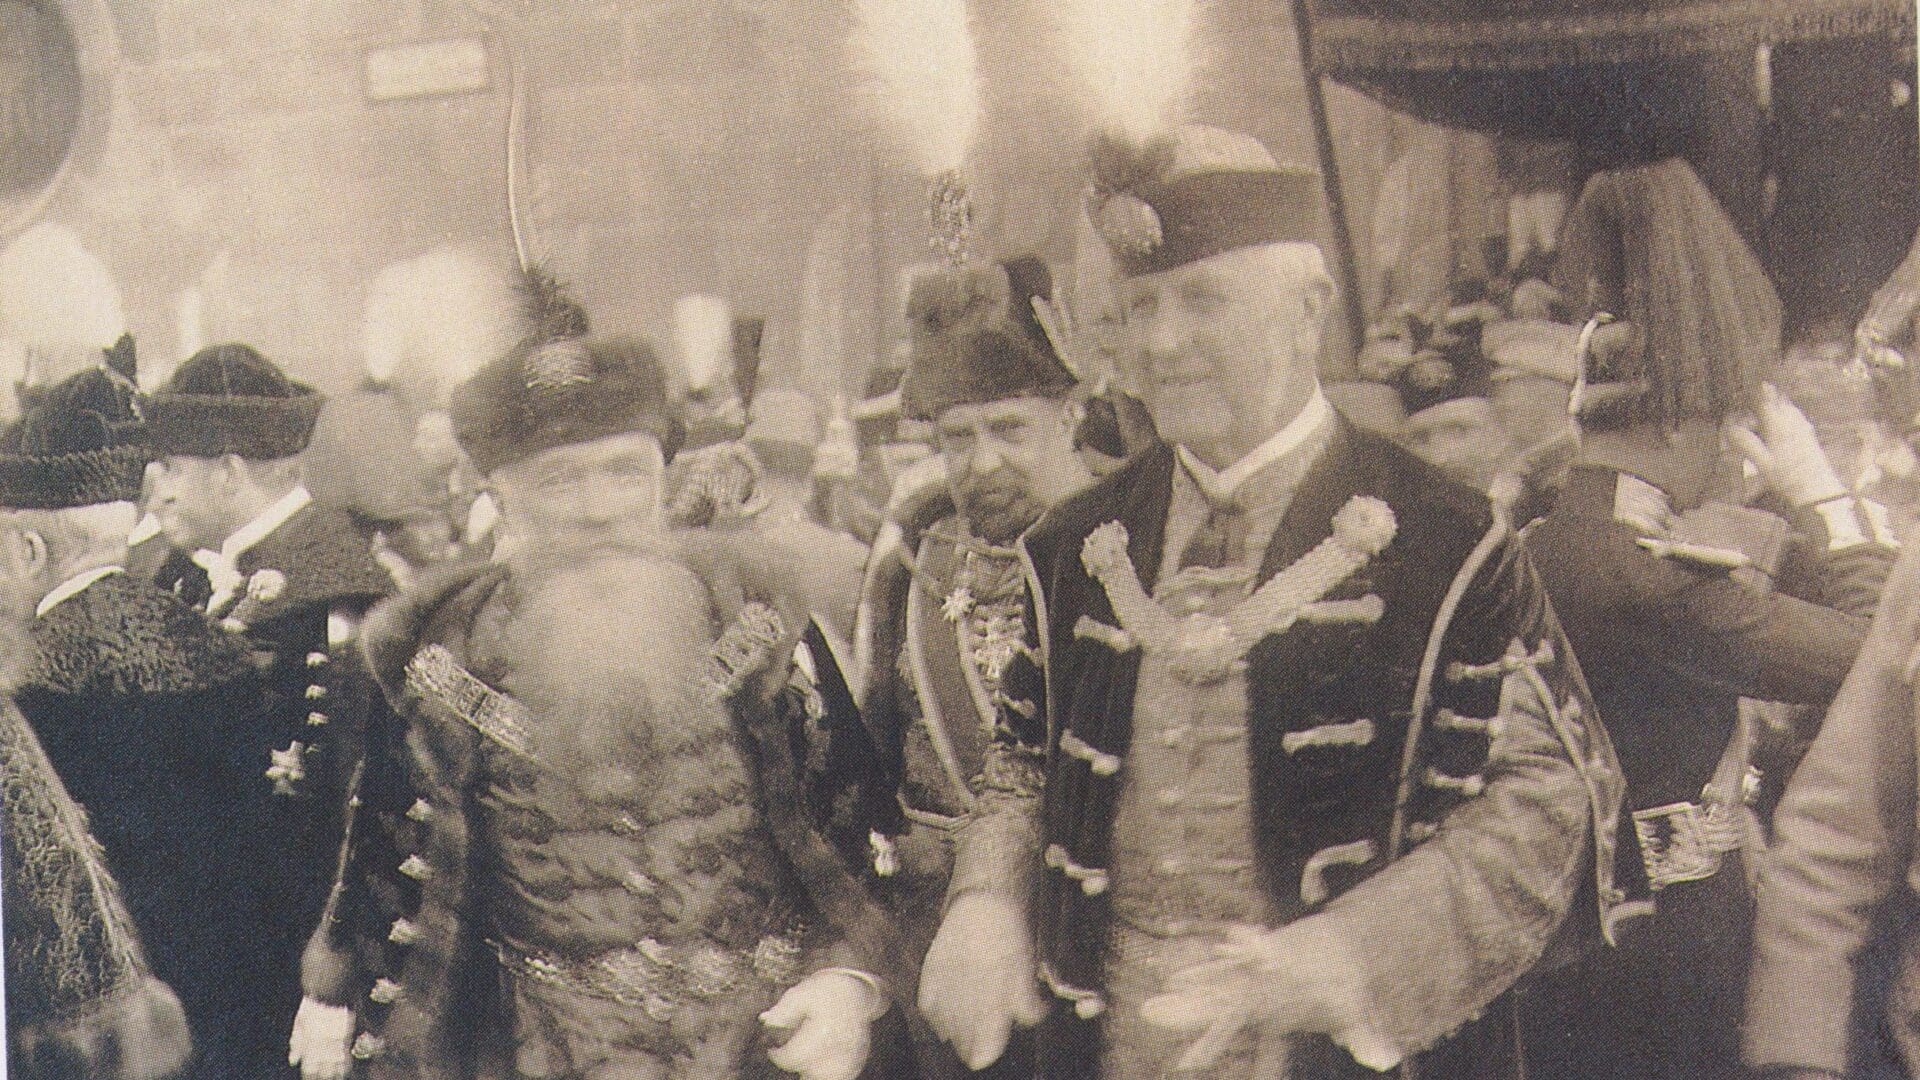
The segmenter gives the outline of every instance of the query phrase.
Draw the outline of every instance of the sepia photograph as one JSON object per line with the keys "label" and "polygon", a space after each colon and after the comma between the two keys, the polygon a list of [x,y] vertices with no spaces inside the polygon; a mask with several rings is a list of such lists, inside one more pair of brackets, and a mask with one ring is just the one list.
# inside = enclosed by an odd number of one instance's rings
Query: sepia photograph
{"label": "sepia photograph", "polygon": [[0,1080],[1920,1080],[1920,4],[1913,0],[0,0]]}

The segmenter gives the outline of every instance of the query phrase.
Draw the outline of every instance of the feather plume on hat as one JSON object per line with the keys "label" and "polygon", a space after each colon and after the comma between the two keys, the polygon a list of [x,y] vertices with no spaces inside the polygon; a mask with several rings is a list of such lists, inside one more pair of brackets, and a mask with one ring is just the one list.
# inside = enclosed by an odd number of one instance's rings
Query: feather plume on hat
{"label": "feather plume on hat", "polygon": [[594,365],[585,344],[591,326],[585,309],[572,296],[565,285],[546,265],[535,263],[524,270],[519,286],[526,329],[521,367],[527,389],[554,394],[590,383]]}
{"label": "feather plume on hat", "polygon": [[686,378],[688,391],[697,394],[736,392],[730,381],[732,375],[734,331],[731,309],[725,300],[711,295],[691,294],[676,299],[672,314],[674,352]]}
{"label": "feather plume on hat", "polygon": [[444,409],[450,390],[488,362],[508,353],[526,333],[520,302],[509,276],[462,247],[444,246],[384,268],[371,283],[365,309],[363,346],[368,377],[376,385],[393,385],[416,410]]}
{"label": "feather plume on hat", "polygon": [[862,82],[861,96],[875,122],[896,151],[927,177],[932,186],[934,243],[954,263],[965,261],[971,215],[963,170],[975,143],[983,112],[978,61],[964,0],[854,0],[851,45]]}
{"label": "feather plume on hat", "polygon": [[100,364],[102,351],[114,345],[127,331],[120,290],[106,266],[83,246],[73,231],[55,223],[41,223],[18,235],[0,254],[0,338],[12,339],[25,357],[20,382],[45,386]]}
{"label": "feather plume on hat", "polygon": [[1198,0],[1056,0],[1047,6],[1053,32],[1061,48],[1072,83],[1078,89],[1095,130],[1104,137],[1140,149],[1165,139],[1186,119],[1194,68],[1194,38],[1199,12]]}

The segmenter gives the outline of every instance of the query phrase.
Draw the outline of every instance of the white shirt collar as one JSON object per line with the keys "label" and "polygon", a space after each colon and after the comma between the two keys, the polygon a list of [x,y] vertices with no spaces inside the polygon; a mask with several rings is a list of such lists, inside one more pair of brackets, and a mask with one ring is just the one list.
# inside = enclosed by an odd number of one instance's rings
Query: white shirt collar
{"label": "white shirt collar", "polygon": [[206,570],[213,593],[207,606],[207,611],[218,612],[236,595],[244,583],[238,568],[238,559],[269,536],[313,501],[309,490],[302,484],[295,487],[226,539],[219,550],[201,549],[192,554],[193,562]]}
{"label": "white shirt collar", "polygon": [[119,565],[106,565],[81,572],[58,585],[45,596],[36,607],[36,617],[43,617],[60,604],[81,592],[94,583],[108,576],[124,572],[124,567]]}
{"label": "white shirt collar", "polygon": [[130,546],[137,546],[157,537],[162,530],[157,516],[150,512],[143,514],[129,533],[128,540]]}
{"label": "white shirt collar", "polygon": [[255,518],[229,536],[219,549],[218,558],[227,565],[236,567],[238,559],[246,552],[256,546],[308,505],[313,499],[305,484],[296,486],[285,495],[265,509]]}
{"label": "white shirt collar", "polygon": [[1212,500],[1230,499],[1248,478],[1304,445],[1333,419],[1333,408],[1317,385],[1313,395],[1299,413],[1279,431],[1234,463],[1217,471],[1202,462],[1183,446],[1177,448],[1178,459],[1196,483]]}

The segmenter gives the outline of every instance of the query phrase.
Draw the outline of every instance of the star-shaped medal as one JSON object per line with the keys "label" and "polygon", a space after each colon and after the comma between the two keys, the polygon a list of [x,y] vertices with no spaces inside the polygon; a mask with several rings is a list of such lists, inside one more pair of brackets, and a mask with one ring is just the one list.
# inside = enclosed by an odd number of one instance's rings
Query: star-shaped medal
{"label": "star-shaped medal", "polygon": [[942,602],[941,609],[942,615],[947,621],[957,623],[972,612],[976,604],[976,599],[971,588],[966,585],[961,585],[948,593]]}

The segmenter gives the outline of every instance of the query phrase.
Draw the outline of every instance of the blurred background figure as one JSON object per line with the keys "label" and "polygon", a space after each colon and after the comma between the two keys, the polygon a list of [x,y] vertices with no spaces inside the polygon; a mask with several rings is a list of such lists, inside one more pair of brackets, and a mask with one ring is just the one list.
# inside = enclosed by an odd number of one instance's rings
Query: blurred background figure
{"label": "blurred background figure", "polygon": [[[0,355],[12,354],[20,383],[8,390],[51,386],[78,372],[99,365],[102,352],[116,344],[128,331],[119,286],[105,264],[84,246],[71,230],[56,223],[43,223],[23,231],[0,251]],[[14,407],[5,394],[0,396],[0,410]],[[2,418],[11,419],[18,412],[5,412]]]}
{"label": "blurred background figure", "polygon": [[759,506],[751,515],[751,528],[788,563],[809,600],[812,614],[838,655],[850,665],[855,616],[868,547],[848,533],[825,525],[819,512],[815,448],[824,449],[817,405],[809,395],[799,390],[767,388],[756,394],[745,433],[745,446],[761,467],[754,493]]}

